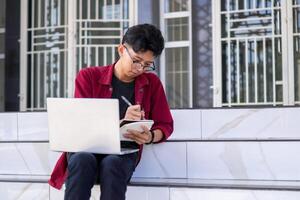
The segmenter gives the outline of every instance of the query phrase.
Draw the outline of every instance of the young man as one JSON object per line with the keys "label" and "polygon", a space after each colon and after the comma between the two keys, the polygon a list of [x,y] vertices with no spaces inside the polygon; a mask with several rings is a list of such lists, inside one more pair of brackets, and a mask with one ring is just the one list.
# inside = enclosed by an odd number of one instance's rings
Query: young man
{"label": "young man", "polygon": [[[173,121],[162,84],[159,79],[155,74],[146,72],[155,70],[154,59],[159,56],[164,48],[164,40],[160,31],[152,25],[146,24],[141,24],[129,28],[122,40],[122,44],[118,45],[119,60],[114,64],[107,66],[85,68],[80,71],[76,79],[75,98],[118,98],[120,103],[120,119],[130,119],[137,120],[142,118],[154,120],[154,124],[149,131],[145,126],[141,132],[130,130],[124,136],[131,139],[135,142],[123,144],[129,146],[137,146],[140,152],[123,155],[108,155],[87,153],[83,152],[71,153],[63,153],[57,163],[48,183],[59,190],[66,179],[65,199],[77,200],[75,199],[85,200],[90,198],[92,188],[95,182],[100,183],[101,191],[101,200],[124,200],[127,186],[138,162],[139,162],[144,144],[149,144],[163,142],[170,136],[173,130]],[[133,105],[129,106],[121,97],[123,96]]]}

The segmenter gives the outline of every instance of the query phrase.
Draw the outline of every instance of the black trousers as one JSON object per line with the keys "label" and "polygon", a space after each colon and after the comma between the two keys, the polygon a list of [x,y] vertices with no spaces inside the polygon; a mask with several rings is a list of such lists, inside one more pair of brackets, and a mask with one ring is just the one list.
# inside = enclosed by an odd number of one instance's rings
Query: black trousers
{"label": "black trousers", "polygon": [[95,183],[99,183],[100,185],[101,193],[100,200],[125,200],[125,196],[128,182],[129,182],[134,171],[138,155],[138,152],[124,155],[113,155],[95,154],[83,152],[79,152],[77,153],[68,153],[68,176],[65,184],[66,186],[64,200],[88,200],[91,195],[91,190]]}

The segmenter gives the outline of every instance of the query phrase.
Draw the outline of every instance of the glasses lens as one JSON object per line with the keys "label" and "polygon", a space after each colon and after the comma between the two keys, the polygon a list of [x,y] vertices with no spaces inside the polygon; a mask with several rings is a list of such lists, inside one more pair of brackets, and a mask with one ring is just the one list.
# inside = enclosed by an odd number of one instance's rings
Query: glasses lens
{"label": "glasses lens", "polygon": [[155,70],[155,68],[154,64],[148,65],[142,65],[141,63],[137,62],[133,62],[133,66],[135,69],[147,71],[151,71]]}
{"label": "glasses lens", "polygon": [[147,71],[153,71],[154,70],[154,66],[152,65],[150,66],[144,67],[144,70]]}
{"label": "glasses lens", "polygon": [[133,65],[135,68],[141,70],[139,69],[143,69],[143,67],[141,63],[135,62],[134,61]]}

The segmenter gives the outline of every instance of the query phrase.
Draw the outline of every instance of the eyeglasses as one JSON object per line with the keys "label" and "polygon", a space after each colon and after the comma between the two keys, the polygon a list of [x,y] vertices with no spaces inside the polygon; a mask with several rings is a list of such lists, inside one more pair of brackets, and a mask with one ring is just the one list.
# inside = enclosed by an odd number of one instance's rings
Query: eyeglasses
{"label": "eyeglasses", "polygon": [[156,67],[155,66],[154,62],[153,62],[149,65],[144,65],[140,62],[133,59],[132,56],[129,51],[127,47],[124,45],[125,48],[127,52],[133,63],[132,65],[137,69],[139,70],[148,71],[154,71]]}

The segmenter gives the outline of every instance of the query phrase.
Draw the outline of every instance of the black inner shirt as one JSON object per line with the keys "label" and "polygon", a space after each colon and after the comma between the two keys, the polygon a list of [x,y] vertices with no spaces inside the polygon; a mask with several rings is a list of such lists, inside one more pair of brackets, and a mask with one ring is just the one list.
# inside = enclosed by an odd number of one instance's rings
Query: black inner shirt
{"label": "black inner shirt", "polygon": [[127,103],[125,103],[125,101],[120,97],[122,96],[126,97],[133,106],[135,103],[135,95],[134,93],[135,81],[129,82],[130,83],[124,82],[123,82],[120,80],[114,75],[113,74],[112,83],[113,90],[112,94],[112,98],[119,99],[119,114],[120,119],[123,119],[125,116],[126,111],[128,107]]}
{"label": "black inner shirt", "polygon": [[[120,97],[123,96],[133,105],[135,104],[135,91],[134,93],[135,85],[135,81],[129,82],[130,83],[124,82],[123,82],[120,80],[114,75],[113,74],[112,81],[112,88],[113,86],[112,98],[117,99],[119,99],[119,115],[120,119],[123,119],[125,116],[127,109],[130,106]],[[121,143],[121,147],[124,148],[138,148],[139,146],[136,142],[126,141],[122,141]]]}

